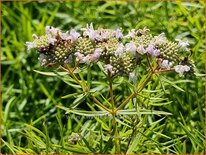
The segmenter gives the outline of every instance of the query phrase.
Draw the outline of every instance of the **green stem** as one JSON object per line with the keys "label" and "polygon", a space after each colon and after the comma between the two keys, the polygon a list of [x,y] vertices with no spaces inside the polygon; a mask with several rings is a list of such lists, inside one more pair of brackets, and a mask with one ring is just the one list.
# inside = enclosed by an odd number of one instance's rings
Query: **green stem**
{"label": "green stem", "polygon": [[117,154],[121,153],[121,146],[120,148],[121,144],[121,140],[119,136],[119,133],[117,127],[117,123],[115,118],[116,112],[114,112],[115,108],[115,103],[113,94],[112,77],[110,72],[108,72],[108,73],[109,89],[111,101],[112,109],[111,114],[113,115],[112,124],[112,125],[114,132],[113,136],[112,134],[113,137],[116,150],[115,154],[116,152]]}
{"label": "green stem", "polygon": [[109,91],[111,100],[112,110],[112,114],[115,115],[114,110],[115,104],[113,94],[112,80],[111,74],[112,73],[108,72],[108,76],[109,86]]}
{"label": "green stem", "polygon": [[113,114],[112,126],[113,124],[114,135],[112,135],[114,140],[116,150],[115,151],[116,154],[120,154],[121,152],[121,146],[120,148],[121,144],[121,139],[118,131],[117,124],[116,120],[114,115]]}
{"label": "green stem", "polygon": [[[69,73],[69,75],[71,75],[74,80],[81,86],[83,91],[85,92],[89,92],[89,90],[86,84],[84,87],[82,84],[73,72],[69,66],[69,65],[64,66],[66,67],[60,66],[61,68]],[[105,110],[109,112],[110,113],[112,113],[111,110],[110,110],[97,100],[94,96],[90,95],[94,102]]]}
{"label": "green stem", "polygon": [[92,98],[94,102],[105,110],[109,112],[110,113],[112,113],[112,111],[110,110],[98,101],[95,97],[91,95]]}
{"label": "green stem", "polygon": [[155,69],[150,72],[145,80],[139,85],[137,85],[133,93],[122,102],[119,106],[120,107],[118,107],[114,110],[114,114],[115,113],[123,107],[129,102],[129,100],[137,96],[140,91],[142,91],[142,90],[148,83],[151,79],[153,74],[154,74],[157,69],[159,69],[159,67],[158,65]]}

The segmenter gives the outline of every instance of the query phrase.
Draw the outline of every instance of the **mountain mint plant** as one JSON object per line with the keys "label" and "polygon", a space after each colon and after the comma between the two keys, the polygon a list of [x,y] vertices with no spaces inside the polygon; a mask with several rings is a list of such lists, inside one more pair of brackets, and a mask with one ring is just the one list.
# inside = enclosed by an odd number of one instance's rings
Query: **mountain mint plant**
{"label": "mountain mint plant", "polygon": [[[138,96],[152,79],[153,75],[157,76],[164,72],[177,72],[181,78],[182,77],[194,74],[194,65],[192,61],[189,57],[190,52],[188,42],[180,40],[171,41],[166,38],[164,33],[157,35],[153,35],[148,28],[138,29],[131,29],[126,35],[119,29],[114,30],[101,28],[95,29],[91,23],[85,28],[83,28],[78,32],[74,29],[64,32],[58,28],[47,26],[45,30],[45,35],[39,36],[33,34],[34,41],[30,42],[26,42],[27,50],[34,49],[38,51],[40,64],[44,67],[53,66],[61,70],[66,71],[69,75],[80,87],[84,96],[86,95],[85,100],[87,99],[99,108],[98,112],[90,115],[93,116],[98,116],[104,114],[112,117],[110,131],[106,134],[111,136],[115,147],[115,153],[126,153],[129,145],[131,144],[131,138],[126,140],[127,144],[126,146],[125,142],[118,131],[118,126],[117,117],[127,111],[128,106],[126,106],[130,101],[137,102],[139,101],[133,99],[138,98]],[[98,64],[101,73],[103,72],[108,81],[109,95],[107,100],[105,96],[106,103],[101,101],[100,100],[96,92],[91,90],[92,81],[88,82],[84,80],[84,78],[78,76],[79,72],[86,66],[89,70],[94,64]],[[123,77],[134,86],[131,94],[118,100],[118,94],[115,94],[113,90],[113,83],[114,79]],[[138,111],[135,109],[128,110],[127,114],[138,115]],[[142,75],[138,71],[138,67],[147,70],[147,75]],[[66,108],[68,112],[78,114],[73,111],[78,110],[78,109],[75,105],[75,108]],[[146,77],[142,80],[138,81],[133,80],[138,76]],[[75,144],[73,141],[70,136],[69,141]],[[84,113],[77,113],[80,115],[87,115]],[[65,107],[59,106],[61,108],[65,110]],[[76,134],[72,134],[73,138]],[[78,137],[76,140],[82,139]]]}

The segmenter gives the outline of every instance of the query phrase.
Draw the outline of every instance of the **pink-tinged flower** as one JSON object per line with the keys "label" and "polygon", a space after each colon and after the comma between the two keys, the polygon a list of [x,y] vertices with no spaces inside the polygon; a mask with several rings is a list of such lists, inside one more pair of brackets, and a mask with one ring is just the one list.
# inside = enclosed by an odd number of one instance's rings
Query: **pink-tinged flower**
{"label": "pink-tinged flower", "polygon": [[119,39],[123,38],[123,34],[120,29],[116,29],[116,30],[112,32],[112,35]]}
{"label": "pink-tinged flower", "polygon": [[91,61],[92,57],[90,53],[89,55],[85,56],[82,60],[82,63],[90,64],[92,60]]}
{"label": "pink-tinged flower", "polygon": [[190,71],[190,67],[186,65],[178,65],[174,67],[176,72],[178,73],[180,77],[183,76],[184,72],[186,72]]}
{"label": "pink-tinged flower", "polygon": [[74,55],[76,56],[76,61],[79,61],[81,63],[85,63],[85,56],[82,54],[78,52],[77,51]]}
{"label": "pink-tinged flower", "polygon": [[33,42],[26,42],[27,50],[29,50],[33,48],[35,48],[35,43]]}
{"label": "pink-tinged flower", "polygon": [[32,36],[34,39],[38,39],[38,36],[36,34],[32,34]]}
{"label": "pink-tinged flower", "polygon": [[100,41],[108,40],[110,36],[110,32],[103,32],[95,31],[94,38],[95,40]]}
{"label": "pink-tinged flower", "polygon": [[110,35],[110,32],[102,32],[101,34],[101,38],[102,40],[106,40],[109,39]]}
{"label": "pink-tinged flower", "polygon": [[51,35],[48,35],[48,42],[53,45],[54,45],[57,40],[56,38],[52,38]]}
{"label": "pink-tinged flower", "polygon": [[100,58],[102,50],[101,48],[96,48],[93,54],[91,54],[87,55],[87,57],[90,63],[91,62],[95,62]]}
{"label": "pink-tinged flower", "polygon": [[124,45],[121,43],[120,43],[117,48],[115,52],[115,56],[121,57],[123,55],[124,51]]}
{"label": "pink-tinged flower", "polygon": [[153,42],[156,44],[162,44],[166,42],[167,40],[164,33],[159,34],[161,35],[155,36],[154,37],[155,41]]}
{"label": "pink-tinged flower", "polygon": [[100,57],[103,50],[100,48],[96,48],[94,52],[94,56],[97,58],[99,58]]}
{"label": "pink-tinged flower", "polygon": [[60,36],[62,40],[70,40],[70,36],[68,31],[65,33],[59,32],[59,36]]}
{"label": "pink-tinged flower", "polygon": [[84,31],[83,34],[83,36],[88,36],[91,40],[95,40],[96,38],[100,38],[99,34],[95,29],[94,31],[93,25],[91,22],[89,26],[88,23],[86,28],[83,28],[80,30]]}
{"label": "pink-tinged flower", "polygon": [[126,53],[127,52],[129,52],[133,54],[134,56],[136,54],[137,48],[134,42],[129,42],[131,43],[127,43],[125,46]]}
{"label": "pink-tinged flower", "polygon": [[131,29],[131,31],[129,31],[129,33],[124,37],[127,38],[134,38],[136,35],[136,30],[135,29]]}
{"label": "pink-tinged flower", "polygon": [[55,28],[50,26],[46,26],[45,30],[46,34],[51,34],[55,36],[57,36],[59,34],[60,30],[59,28]]}
{"label": "pink-tinged flower", "polygon": [[137,48],[137,52],[141,54],[142,55],[146,53],[147,52],[144,47],[143,45],[139,45]]}
{"label": "pink-tinged flower", "polygon": [[173,64],[174,63],[167,61],[169,60],[163,60],[160,64],[161,68],[164,69],[170,69],[170,68]]}
{"label": "pink-tinged flower", "polygon": [[113,66],[109,64],[106,64],[104,67],[106,71],[110,71],[108,72],[112,73],[112,70]]}
{"label": "pink-tinged flower", "polygon": [[178,46],[179,46],[181,50],[188,51],[188,48],[186,48],[190,45],[189,44],[187,40],[185,41],[184,41],[177,39],[178,42],[179,40]]}
{"label": "pink-tinged flower", "polygon": [[80,36],[80,35],[75,29],[71,29],[70,31],[69,38],[72,42],[73,41],[77,40]]}
{"label": "pink-tinged flower", "polygon": [[159,55],[160,54],[160,50],[157,49],[154,44],[149,44],[149,45],[146,49],[147,53],[151,54],[154,58],[155,57]]}

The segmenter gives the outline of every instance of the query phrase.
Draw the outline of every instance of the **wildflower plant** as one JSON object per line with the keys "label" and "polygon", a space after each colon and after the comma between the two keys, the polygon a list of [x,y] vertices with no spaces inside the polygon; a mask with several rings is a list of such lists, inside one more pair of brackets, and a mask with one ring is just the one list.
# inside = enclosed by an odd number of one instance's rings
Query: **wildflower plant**
{"label": "wildflower plant", "polygon": [[[195,67],[193,61],[189,58],[190,52],[188,42],[180,40],[172,41],[168,40],[164,33],[157,35],[153,35],[148,28],[138,29],[131,29],[127,34],[123,34],[121,29],[114,30],[101,28],[94,29],[92,22],[78,32],[74,29],[64,32],[58,28],[47,26],[45,30],[45,35],[39,36],[33,35],[34,41],[30,42],[26,42],[27,50],[34,49],[38,52],[41,66],[46,67],[53,66],[54,73],[61,77],[60,71],[66,72],[75,84],[75,89],[81,89],[79,97],[69,108],[62,105],[57,105],[61,109],[66,110],[67,113],[71,113],[83,116],[89,116],[93,117],[102,116],[106,116],[111,119],[105,120],[103,127],[104,131],[97,131],[101,134],[108,136],[103,140],[109,142],[106,144],[114,144],[115,153],[131,153],[129,145],[134,145],[135,140],[131,137],[133,134],[133,129],[141,126],[141,115],[148,114],[167,115],[171,113],[161,111],[157,111],[138,107],[140,100],[138,99],[143,91],[152,80],[154,76],[158,77],[165,72],[176,72],[181,77],[193,76]],[[98,83],[93,83],[92,79],[98,81],[92,71],[93,67],[97,73],[103,73],[103,78],[98,80],[106,80],[108,89],[103,86],[97,86]],[[88,145],[87,140],[82,134],[73,133],[69,140],[74,146],[81,139]],[[129,93],[120,98],[115,90],[119,86],[123,85],[123,83],[127,83]],[[125,132],[130,137],[124,138],[123,134],[118,131],[118,125],[128,126]],[[83,102],[90,103],[89,107],[92,111],[86,110],[81,110],[77,107]],[[129,117],[127,122],[121,121],[120,116]],[[118,84],[116,79],[123,79],[123,82]],[[87,73],[86,77],[80,73],[85,71]],[[99,153],[107,153],[107,149],[103,151]],[[141,72],[142,68],[146,72]],[[101,122],[101,118],[98,120],[96,121]],[[95,66],[98,66],[99,72]]]}

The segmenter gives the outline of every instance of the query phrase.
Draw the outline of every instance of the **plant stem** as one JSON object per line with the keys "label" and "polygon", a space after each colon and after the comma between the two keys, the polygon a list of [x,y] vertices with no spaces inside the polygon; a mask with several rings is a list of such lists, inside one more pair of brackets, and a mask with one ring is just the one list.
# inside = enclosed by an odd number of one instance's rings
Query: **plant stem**
{"label": "plant stem", "polygon": [[77,83],[78,84],[83,88],[82,84],[81,83],[75,75],[68,65],[64,66],[66,67],[60,66],[60,68],[61,68],[67,72],[68,72],[68,74],[72,76],[72,77]]}
{"label": "plant stem", "polygon": [[121,153],[121,146],[120,148],[121,144],[121,140],[119,136],[119,133],[117,127],[117,123],[115,118],[116,112],[114,112],[115,108],[115,103],[113,93],[112,80],[113,82],[111,74],[109,71],[108,73],[109,89],[111,101],[112,109],[111,113],[113,116],[112,122],[112,126],[114,131],[114,135],[112,135],[113,137],[116,150],[115,150],[117,154],[120,153]]}
{"label": "plant stem", "polygon": [[147,57],[147,62],[151,70],[152,72],[153,70],[149,57],[149,54],[147,52],[146,59]]}
{"label": "plant stem", "polygon": [[157,69],[159,69],[159,64],[155,69],[150,72],[147,77],[140,85],[141,86],[137,85],[134,92],[122,102],[119,106],[120,107],[118,107],[114,110],[114,114],[115,113],[128,103],[130,99],[131,99],[137,96],[140,91],[146,86],[151,79],[153,74],[154,74]]}
{"label": "plant stem", "polygon": [[108,76],[109,86],[109,91],[111,100],[112,110],[112,115],[115,115],[114,110],[115,105],[114,107],[115,104],[113,94],[112,80],[111,74],[112,73],[108,72]]}
{"label": "plant stem", "polygon": [[[82,84],[78,79],[69,66],[70,65],[66,65],[66,68],[62,66],[60,66],[61,68],[69,73],[69,75],[71,75],[74,80],[81,86],[83,91],[85,92],[89,92],[88,86],[86,86],[88,85],[84,86]],[[93,96],[90,94],[90,95],[95,103],[101,107],[105,110],[109,112],[110,113],[112,113],[111,110],[110,110],[101,103]]]}
{"label": "plant stem", "polygon": [[110,110],[98,101],[95,97],[91,95],[92,98],[94,102],[105,110],[109,112],[110,113],[112,113],[112,111]]}
{"label": "plant stem", "polygon": [[165,72],[174,71],[176,69],[173,68],[169,68],[171,69],[160,70],[156,72]]}
{"label": "plant stem", "polygon": [[120,148],[121,144],[121,141],[118,130],[117,125],[116,118],[115,120],[115,115],[113,115],[112,126],[113,124],[114,135],[112,135],[114,140],[116,150],[115,151],[116,154],[120,154],[121,152],[121,146]]}

